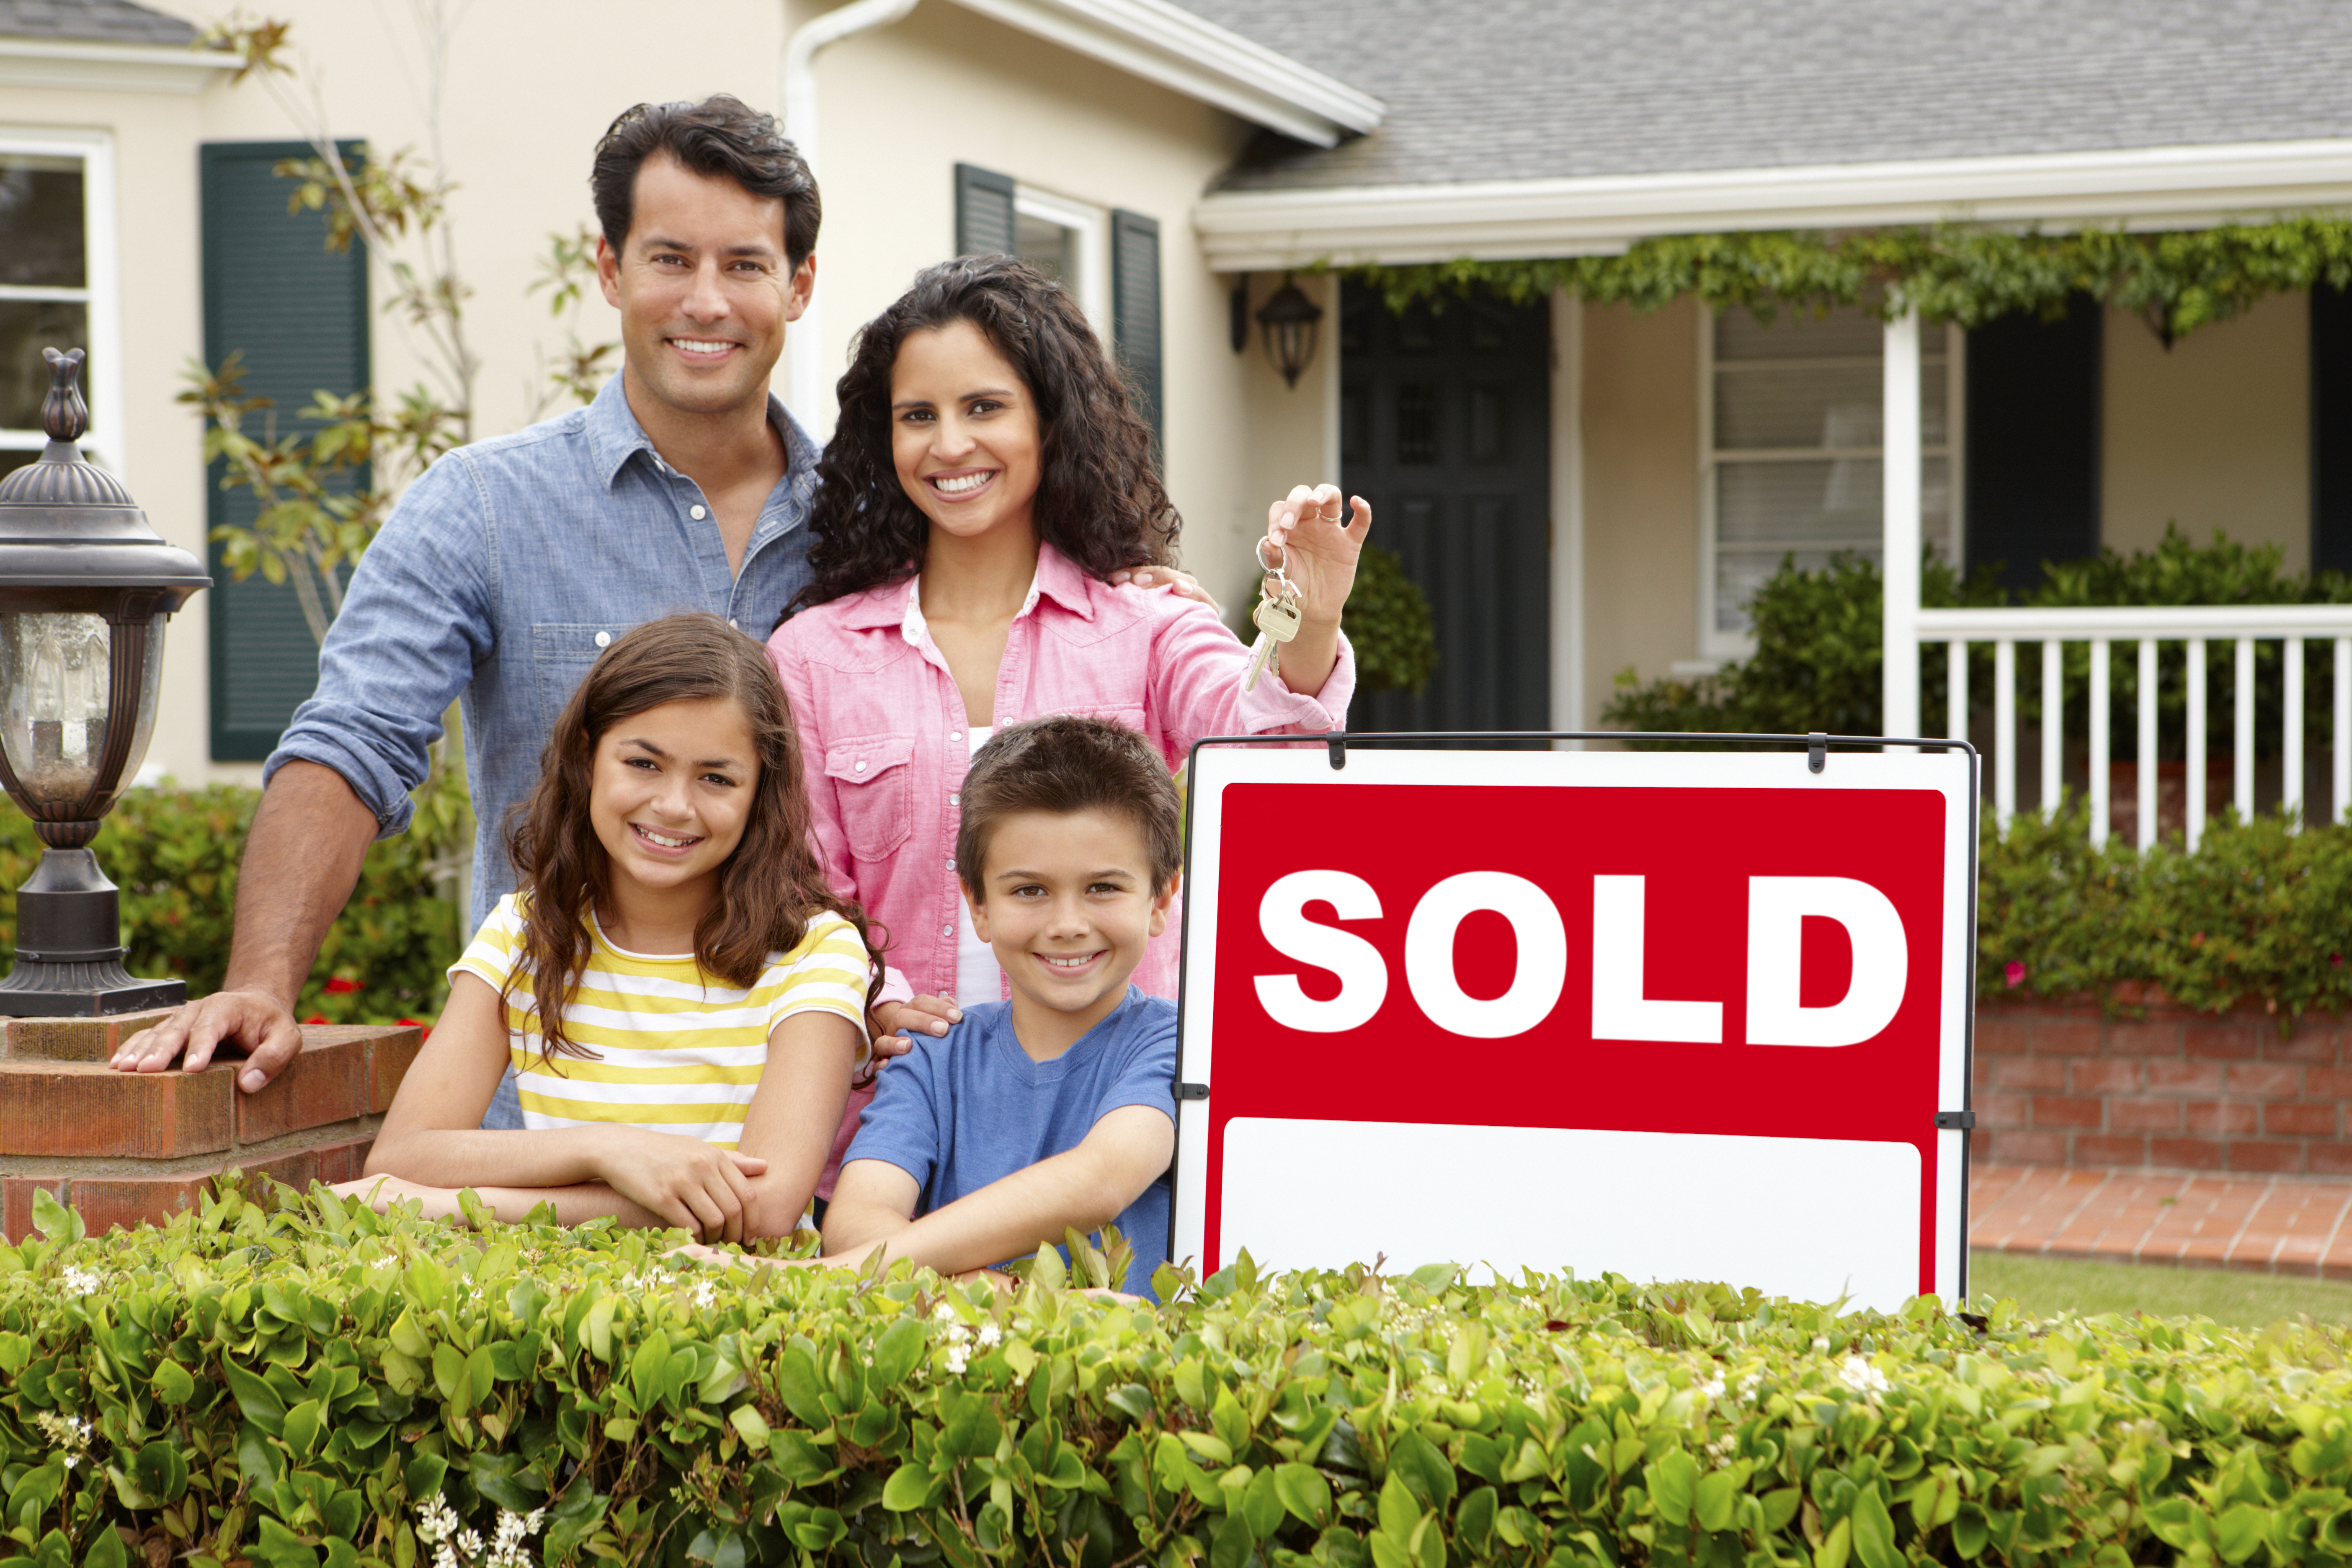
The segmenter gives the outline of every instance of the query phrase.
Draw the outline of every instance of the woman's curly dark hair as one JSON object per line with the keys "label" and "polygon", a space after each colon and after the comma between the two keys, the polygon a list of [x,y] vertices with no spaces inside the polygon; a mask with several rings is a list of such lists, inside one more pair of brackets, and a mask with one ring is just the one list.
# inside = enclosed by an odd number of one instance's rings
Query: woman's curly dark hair
{"label": "woman's curly dark hair", "polygon": [[1076,304],[1057,283],[1014,257],[964,257],[928,268],[898,300],[856,333],[850,367],[837,384],[838,423],[819,466],[821,480],[811,518],[813,582],[793,600],[793,610],[856,594],[921,569],[930,524],[900,484],[892,457],[891,375],[901,343],[911,333],[970,321],[1010,362],[1037,405],[1042,442],[1041,474],[1033,510],[1037,535],[1097,579],[1123,567],[1169,563],[1181,522],[1158,474],[1152,432],[1136,412],[1119,374]]}

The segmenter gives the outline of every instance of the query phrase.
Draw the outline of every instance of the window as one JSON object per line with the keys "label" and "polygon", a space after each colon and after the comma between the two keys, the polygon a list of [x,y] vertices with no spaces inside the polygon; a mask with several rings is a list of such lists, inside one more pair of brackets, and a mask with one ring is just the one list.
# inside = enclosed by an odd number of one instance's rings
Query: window
{"label": "window", "polygon": [[1016,185],[1014,198],[1015,254],[1064,283],[1099,335],[1108,337],[1107,321],[1108,258],[1104,241],[1105,213],[1100,208],[1048,195],[1026,186]]}
{"label": "window", "polygon": [[114,308],[110,146],[102,137],[59,132],[0,131],[0,473],[32,462],[46,443],[39,415],[50,381],[43,348],[82,348],[88,356],[80,382],[93,416],[85,449],[119,469],[121,419]]}
{"label": "window", "polygon": [[[1819,567],[1842,550],[1877,560],[1883,544],[1883,325],[1863,308],[1841,308],[1822,318],[1785,313],[1767,328],[1743,309],[1726,310],[1701,336],[1701,655],[1709,659],[1741,657],[1750,650],[1747,601],[1790,553],[1801,566]],[[1961,357],[1958,328],[1922,327],[1923,535],[1940,558],[1958,560],[1960,509],[1955,480]]]}

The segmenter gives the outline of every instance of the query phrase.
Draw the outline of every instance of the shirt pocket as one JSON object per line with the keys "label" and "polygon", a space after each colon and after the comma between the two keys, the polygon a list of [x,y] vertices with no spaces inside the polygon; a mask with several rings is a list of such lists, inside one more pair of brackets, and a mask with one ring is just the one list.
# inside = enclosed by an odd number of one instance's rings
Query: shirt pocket
{"label": "shirt pocket", "polygon": [[593,664],[609,643],[629,628],[627,623],[539,623],[531,626],[531,656],[541,721],[545,732],[551,735],[559,717]]}
{"label": "shirt pocket", "polygon": [[835,783],[845,837],[854,858],[870,863],[887,859],[906,843],[911,830],[911,760],[915,739],[910,735],[883,735],[847,739],[828,744],[824,757],[824,773]]}

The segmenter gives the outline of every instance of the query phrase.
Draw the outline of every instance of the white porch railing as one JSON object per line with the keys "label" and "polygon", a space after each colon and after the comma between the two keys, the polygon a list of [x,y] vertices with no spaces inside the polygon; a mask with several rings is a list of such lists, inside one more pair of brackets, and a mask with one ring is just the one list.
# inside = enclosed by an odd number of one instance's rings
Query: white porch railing
{"label": "white porch railing", "polygon": [[2255,795],[2255,643],[2270,639],[2284,643],[2282,805],[2292,814],[2305,807],[2305,643],[2333,641],[2331,814],[2340,817],[2352,799],[2352,604],[2263,606],[2171,606],[2063,609],[1915,609],[1910,618],[1917,641],[1906,651],[1890,639],[1888,673],[1916,668],[1916,657],[1895,662],[1901,653],[1936,643],[1948,644],[1950,682],[1944,734],[1965,739],[1969,708],[1968,647],[1977,641],[1994,646],[1993,731],[1990,756],[1996,818],[2004,829],[2017,809],[2017,644],[2041,645],[2040,800],[2047,813],[2061,798],[2063,753],[2063,643],[2089,643],[2089,837],[2100,846],[2109,837],[2111,798],[2110,657],[2116,643],[2137,644],[2137,844],[2145,850],[2158,834],[2158,666],[2160,644],[2181,642],[2190,679],[2186,681],[2186,835],[2190,848],[2199,844],[2207,816],[2207,649],[2215,642],[2234,642],[2232,803],[2242,819],[2253,816]]}

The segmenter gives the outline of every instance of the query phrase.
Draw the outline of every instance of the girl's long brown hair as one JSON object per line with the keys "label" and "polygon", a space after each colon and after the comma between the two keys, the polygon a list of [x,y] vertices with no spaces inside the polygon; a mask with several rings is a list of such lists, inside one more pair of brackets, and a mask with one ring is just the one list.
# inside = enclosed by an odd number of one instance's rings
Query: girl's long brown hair
{"label": "girl's long brown hair", "polygon": [[[671,702],[721,698],[738,705],[751,732],[760,768],[741,840],[720,868],[717,895],[696,926],[693,952],[703,973],[744,988],[756,983],[771,954],[791,951],[805,938],[813,913],[829,910],[850,921],[877,960],[881,948],[860,906],[829,889],[813,852],[797,731],[782,685],[761,647],[714,615],[698,613],[667,616],[628,630],[604,651],[568,702],[544,749],[541,782],[509,818],[507,838],[522,904],[523,943],[501,992],[502,1004],[521,985],[530,985],[546,1057],[595,1055],[566,1036],[563,1011],[576,993],[591,951],[589,915],[610,893],[610,863],[592,821],[590,804],[596,747],[615,722]],[[868,985],[868,1007],[879,990],[878,962]]]}

